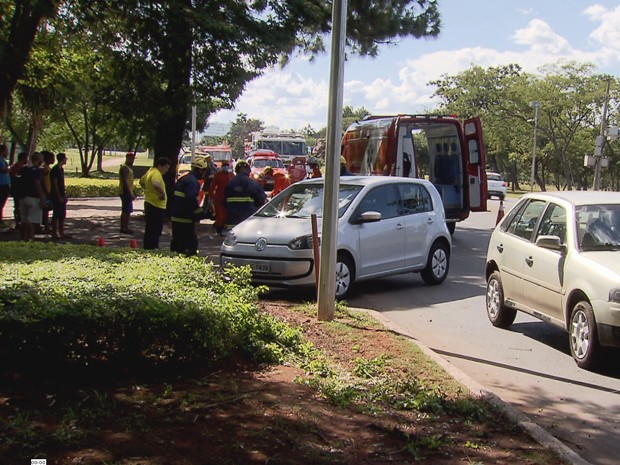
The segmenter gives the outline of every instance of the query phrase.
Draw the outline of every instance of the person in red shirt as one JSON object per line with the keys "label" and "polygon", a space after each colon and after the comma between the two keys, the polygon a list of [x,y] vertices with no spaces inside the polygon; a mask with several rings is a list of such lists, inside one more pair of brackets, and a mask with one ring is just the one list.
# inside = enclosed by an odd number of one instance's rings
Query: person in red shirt
{"label": "person in red shirt", "polygon": [[215,214],[214,226],[219,237],[224,235],[223,231],[226,226],[227,216],[227,212],[224,203],[224,193],[227,185],[234,176],[230,170],[228,162],[224,162],[221,169],[216,173],[214,175],[209,186],[208,195],[212,202]]}

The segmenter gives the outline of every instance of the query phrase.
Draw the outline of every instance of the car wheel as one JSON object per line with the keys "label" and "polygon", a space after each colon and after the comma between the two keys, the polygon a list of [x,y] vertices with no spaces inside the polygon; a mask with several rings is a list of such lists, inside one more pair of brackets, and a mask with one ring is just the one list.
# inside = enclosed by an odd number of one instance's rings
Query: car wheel
{"label": "car wheel", "polygon": [[453,235],[455,231],[456,226],[456,222],[447,222],[446,224],[450,235]]}
{"label": "car wheel", "polygon": [[507,308],[505,304],[503,288],[499,272],[495,271],[489,277],[487,282],[486,301],[486,306],[488,318],[495,327],[508,328],[515,320],[517,312],[515,309]]}
{"label": "car wheel", "polygon": [[599,347],[597,330],[595,318],[592,307],[588,301],[579,301],[573,308],[571,314],[569,332],[569,338],[571,353],[575,361],[580,368],[587,369],[592,369],[597,365],[599,352]]}
{"label": "car wheel", "polygon": [[338,254],[336,265],[336,290],[335,292],[337,300],[344,300],[349,294],[350,289],[353,284],[355,276],[354,266],[350,258],[342,254]]}
{"label": "car wheel", "polygon": [[450,253],[447,245],[441,242],[435,242],[431,248],[427,261],[426,267],[421,272],[421,276],[424,282],[429,285],[438,285],[446,279],[449,269],[449,257]]}

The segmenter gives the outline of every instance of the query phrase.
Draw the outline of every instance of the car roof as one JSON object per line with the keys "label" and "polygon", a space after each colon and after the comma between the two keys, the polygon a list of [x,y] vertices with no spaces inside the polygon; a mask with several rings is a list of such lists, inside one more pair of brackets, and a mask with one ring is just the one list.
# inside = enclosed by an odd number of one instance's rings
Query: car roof
{"label": "car roof", "polygon": [[547,200],[559,199],[569,202],[576,206],[584,205],[603,204],[620,204],[620,192],[600,191],[555,191],[551,192],[531,193],[524,196],[540,198]]}

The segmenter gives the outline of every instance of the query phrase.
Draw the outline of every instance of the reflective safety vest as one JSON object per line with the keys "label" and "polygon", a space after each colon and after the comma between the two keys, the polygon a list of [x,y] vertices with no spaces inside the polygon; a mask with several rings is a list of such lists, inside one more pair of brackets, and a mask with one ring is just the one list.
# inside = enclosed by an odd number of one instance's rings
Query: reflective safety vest
{"label": "reflective safety vest", "polygon": [[189,172],[181,177],[177,182],[172,198],[171,213],[171,221],[183,223],[192,223],[199,220],[203,211],[198,202],[198,196],[200,192],[200,183],[193,173]]}

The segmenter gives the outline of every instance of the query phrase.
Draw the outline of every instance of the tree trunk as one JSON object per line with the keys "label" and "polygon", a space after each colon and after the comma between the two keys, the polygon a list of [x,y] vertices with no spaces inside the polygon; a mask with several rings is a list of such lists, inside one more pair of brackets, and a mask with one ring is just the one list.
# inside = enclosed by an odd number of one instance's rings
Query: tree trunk
{"label": "tree trunk", "polygon": [[0,116],[4,118],[9,99],[18,80],[22,75],[40,22],[43,17],[50,17],[54,15],[58,4],[58,0],[41,0],[37,1],[25,0],[13,1],[14,9],[7,40],[0,49]]}

